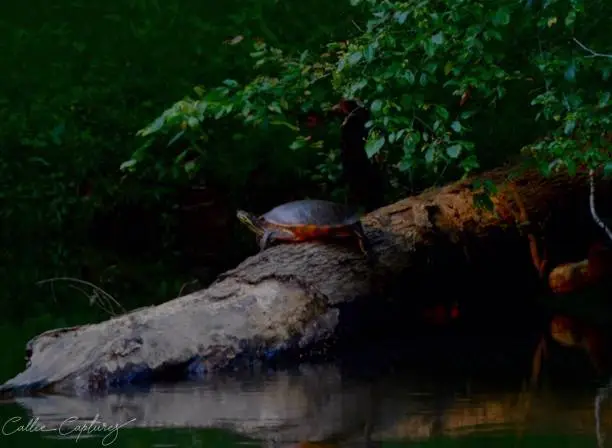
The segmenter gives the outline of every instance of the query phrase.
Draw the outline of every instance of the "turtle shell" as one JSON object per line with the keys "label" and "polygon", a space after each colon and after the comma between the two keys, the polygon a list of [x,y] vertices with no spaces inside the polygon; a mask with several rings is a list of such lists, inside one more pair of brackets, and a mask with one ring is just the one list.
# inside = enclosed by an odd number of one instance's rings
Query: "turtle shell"
{"label": "turtle shell", "polygon": [[357,211],[346,205],[323,200],[307,199],[287,203],[280,205],[266,213],[261,217],[265,224],[281,227],[299,227],[306,226],[316,228],[343,227],[347,227],[357,223],[361,217]]}

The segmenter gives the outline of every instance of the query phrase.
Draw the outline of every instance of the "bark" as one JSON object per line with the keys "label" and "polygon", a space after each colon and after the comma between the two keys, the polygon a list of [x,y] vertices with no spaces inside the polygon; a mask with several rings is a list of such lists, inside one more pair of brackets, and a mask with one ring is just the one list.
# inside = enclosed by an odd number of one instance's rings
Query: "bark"
{"label": "bark", "polygon": [[[363,218],[364,226],[378,260],[374,267],[369,267],[358,250],[337,244],[309,243],[279,245],[249,258],[234,269],[223,274],[207,289],[152,307],[144,308],[104,322],[67,330],[44,333],[30,341],[31,359],[27,369],[3,385],[0,390],[9,393],[44,389],[69,393],[104,390],[134,382],[183,377],[186,373],[199,376],[226,368],[236,369],[260,360],[274,360],[289,354],[307,355],[343,343],[353,344],[351,329],[372,329],[395,317],[397,312],[383,297],[397,295],[398,289],[413,304],[426,295],[403,289],[426,271],[439,274],[461,264],[486,267],[487,273],[496,272],[515,284],[519,273],[508,274],[508,263],[516,263],[517,255],[526,267],[531,263],[526,241],[516,229],[513,198],[503,186],[512,170],[500,169],[482,176],[501,186],[494,200],[495,212],[475,207],[471,180],[428,191],[376,210]],[[514,188],[521,198],[532,224],[554,217],[572,216],[588,196],[585,176],[568,177],[560,174],[546,180],[533,172],[525,172],[513,181]],[[533,273],[530,266],[524,273]]]}
{"label": "bark", "polygon": [[612,251],[609,247],[601,248],[597,246],[589,251],[588,258],[575,262],[562,264],[554,268],[549,275],[548,280],[549,286],[552,291],[556,293],[564,293],[577,292],[601,282],[609,278],[612,273]]}

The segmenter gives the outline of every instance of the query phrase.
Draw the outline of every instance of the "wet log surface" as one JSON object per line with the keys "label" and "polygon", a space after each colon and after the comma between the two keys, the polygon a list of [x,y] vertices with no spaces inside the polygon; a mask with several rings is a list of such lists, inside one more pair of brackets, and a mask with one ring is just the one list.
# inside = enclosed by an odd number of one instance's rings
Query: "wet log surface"
{"label": "wet log surface", "polygon": [[[67,330],[46,332],[30,341],[31,358],[27,369],[0,387],[5,394],[43,390],[64,393],[103,391],[133,383],[201,376],[225,369],[239,369],[261,361],[274,361],[290,355],[301,357],[327,350],[340,343],[355,345],[355,333],[378,329],[380,321],[389,322],[398,314],[385,297],[398,297],[398,290],[408,304],[418,302],[424,295],[406,291],[405,286],[426,274],[438,275],[459,264],[486,267],[487,273],[496,272],[513,284],[520,283],[520,271],[508,277],[507,266],[519,260],[524,266],[524,276],[532,272],[526,240],[517,230],[512,196],[502,187],[494,200],[495,212],[475,207],[472,181],[464,181],[438,189],[433,189],[374,211],[363,218],[366,233],[377,256],[377,265],[370,267],[356,248],[336,244],[308,243],[278,245],[249,258],[234,269],[223,274],[208,288],[153,307],[139,309],[108,321]],[[561,175],[546,179],[531,171],[514,178],[513,185],[526,207],[531,223],[574,216],[587,201],[586,176],[569,177]],[[484,177],[501,186],[507,181],[509,169],[488,172]]]}

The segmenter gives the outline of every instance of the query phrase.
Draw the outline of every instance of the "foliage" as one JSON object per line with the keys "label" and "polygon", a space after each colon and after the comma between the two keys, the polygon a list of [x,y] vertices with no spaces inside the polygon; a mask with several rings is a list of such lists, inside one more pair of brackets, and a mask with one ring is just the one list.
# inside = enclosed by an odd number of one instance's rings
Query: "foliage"
{"label": "foliage", "polygon": [[[177,184],[124,177],[117,167],[134,150],[134,132],[159,110],[186,91],[197,78],[216,85],[231,71],[238,80],[249,77],[250,61],[247,48],[222,44],[226,40],[239,33],[249,39],[259,35],[278,46],[317,46],[352,25],[354,14],[346,11],[348,4],[333,6],[319,0],[308,5],[262,0],[220,2],[139,0],[116,3],[95,1],[48,3],[36,10],[24,3],[0,6],[0,46],[4,70],[0,71],[0,137],[3,149],[0,155],[2,243],[0,278],[3,284],[0,303],[10,305],[5,316],[14,313],[17,319],[44,310],[63,313],[67,303],[54,303],[47,290],[35,286],[36,281],[59,276],[83,277],[84,268],[95,271],[92,281],[113,292],[126,307],[139,299],[148,303],[175,295],[186,280],[169,268],[177,260],[169,247],[174,229],[161,230],[121,262],[115,252],[123,247],[115,234],[124,233],[127,221],[135,221],[140,227],[155,228],[173,212]],[[225,156],[215,162],[219,172],[236,172],[233,177],[242,181],[246,169],[241,169],[239,159]],[[125,208],[138,212],[123,218]],[[80,293],[74,292],[75,302],[81,303]],[[109,234],[102,245],[99,233]],[[237,190],[228,175],[230,191]],[[292,23],[293,17],[300,17],[300,23]],[[150,277],[160,279],[151,285]]]}
{"label": "foliage", "polygon": [[[366,151],[384,167],[397,196],[505,161],[524,146],[544,174],[559,168],[609,166],[604,133],[610,126],[609,85],[612,43],[602,19],[609,16],[612,6],[602,1],[587,3],[577,0],[502,0],[493,6],[472,0],[379,1],[375,0],[288,2],[253,0],[220,3],[143,0],[115,4],[97,1],[45,5],[43,14],[22,3],[3,8],[0,21],[2,59],[8,70],[0,71],[0,103],[2,151],[0,156],[2,265],[2,304],[13,303],[13,297],[41,295],[34,282],[57,276],[81,277],[85,267],[96,272],[93,282],[101,278],[122,303],[135,289],[150,302],[171,296],[186,279],[168,271],[169,243],[176,231],[162,226],[177,206],[176,190],[197,182],[222,186],[221,202],[261,208],[291,196],[328,195],[338,186],[338,121],[327,112],[341,97],[357,97],[372,113]],[[126,260],[118,261],[113,247],[92,249],[92,222],[108,233],[115,227],[99,216],[122,215],[122,205],[142,212],[122,220],[116,233],[124,233],[126,221],[146,222],[147,229],[161,227]],[[27,309],[16,304],[13,311],[21,316],[51,306],[47,294]],[[141,132],[135,152],[133,133],[173,101],[192,91],[191,96],[175,103]],[[155,266],[137,268],[144,258],[156,260]],[[123,169],[138,174],[126,176],[116,168],[124,161]],[[105,246],[120,246],[113,235]],[[149,277],[161,278],[155,286],[148,283]]]}
{"label": "foliage", "polygon": [[[196,87],[196,95],[177,102],[138,134],[148,139],[122,167],[126,170],[147,170],[155,159],[159,172],[188,177],[202,169],[208,173],[216,168],[211,159],[218,149],[210,140],[211,129],[230,118],[246,125],[244,132],[254,135],[269,131],[274,125],[288,131],[275,137],[276,148],[334,154],[337,143],[332,133],[329,138],[312,138],[310,129],[299,120],[299,114],[324,111],[341,97],[360,99],[372,112],[366,149],[369,156],[383,162],[390,180],[401,189],[426,184],[500,163],[524,147],[544,174],[563,167],[574,173],[579,165],[594,167],[607,163],[605,133],[610,125],[610,56],[596,57],[589,48],[612,49],[612,41],[601,18],[608,17],[612,6],[602,1],[586,4],[582,0],[498,1],[492,8],[476,0],[351,0],[352,5],[366,9],[369,15],[343,41],[329,43],[321,52],[283,52],[261,41],[253,43],[254,75],[244,84],[228,78],[217,88]],[[181,151],[176,152],[158,148],[161,141],[170,148],[182,141]],[[239,36],[232,43],[244,45]]]}

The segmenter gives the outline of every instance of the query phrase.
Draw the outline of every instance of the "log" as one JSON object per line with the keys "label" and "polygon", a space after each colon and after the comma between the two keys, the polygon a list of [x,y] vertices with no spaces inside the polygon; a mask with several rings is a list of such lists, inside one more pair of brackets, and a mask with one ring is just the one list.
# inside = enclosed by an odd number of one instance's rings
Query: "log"
{"label": "log", "polygon": [[589,251],[588,258],[570,263],[565,263],[555,267],[549,274],[548,283],[550,288],[553,292],[563,294],[573,292],[580,292],[584,289],[600,283],[610,278],[612,271],[612,251],[608,246],[599,242],[591,247]]}
{"label": "log", "polygon": [[[279,245],[250,257],[234,269],[223,274],[207,289],[99,323],[41,334],[29,343],[30,361],[27,369],[0,386],[0,392],[7,394],[29,393],[40,390],[70,394],[103,391],[141,382],[203,376],[220,370],[245,368],[259,362],[298,358],[359,344],[357,335],[392,326],[402,333],[408,311],[399,313],[393,302],[411,306],[432,295],[418,293],[415,286],[421,278],[427,289],[434,284],[426,275],[452,274],[447,294],[456,290],[460,281],[472,285],[474,278],[465,276],[461,266],[480,267],[494,283],[506,278],[506,286],[519,283],[515,276],[533,274],[526,240],[517,230],[512,212],[516,204],[503,186],[515,169],[507,168],[492,171],[480,177],[501,187],[493,199],[494,211],[474,206],[475,190],[471,179],[427,191],[374,211],[363,218],[364,227],[378,260],[372,269],[357,250],[339,244],[309,243]],[[567,216],[575,216],[582,205],[587,203],[586,175],[570,177],[560,174],[545,179],[535,172],[528,171],[514,177],[513,185],[523,202],[533,224],[555,216],[570,233]],[[524,265],[523,274],[517,271],[517,263]],[[508,266],[514,266],[511,279]]]}

